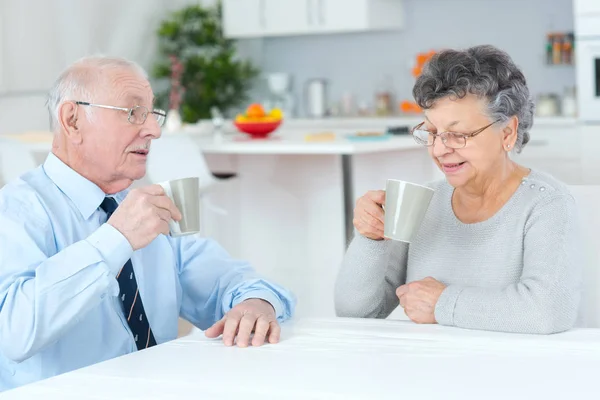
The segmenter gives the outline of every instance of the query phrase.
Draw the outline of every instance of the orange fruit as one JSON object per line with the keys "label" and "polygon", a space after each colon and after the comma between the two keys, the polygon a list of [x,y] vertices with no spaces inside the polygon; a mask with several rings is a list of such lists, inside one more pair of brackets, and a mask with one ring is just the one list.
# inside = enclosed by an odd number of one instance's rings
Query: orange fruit
{"label": "orange fruit", "polygon": [[250,119],[260,119],[264,117],[265,115],[265,111],[263,107],[259,104],[258,103],[254,103],[249,106],[248,107],[246,111],[246,116]]}

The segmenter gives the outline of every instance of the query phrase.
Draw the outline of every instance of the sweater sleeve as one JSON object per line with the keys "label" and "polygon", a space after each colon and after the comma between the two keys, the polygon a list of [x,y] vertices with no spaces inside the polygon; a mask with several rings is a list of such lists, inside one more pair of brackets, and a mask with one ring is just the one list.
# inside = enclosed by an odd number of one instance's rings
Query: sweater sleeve
{"label": "sweater sleeve", "polygon": [[408,244],[389,240],[376,241],[357,234],[349,246],[345,256],[335,284],[335,307],[337,316],[344,317],[358,317],[385,318],[400,304],[394,290],[405,282],[407,262]]}
{"label": "sweater sleeve", "polygon": [[570,194],[561,193],[547,197],[533,208],[525,225],[523,242],[524,254],[522,274],[518,282],[499,288],[448,286],[439,298],[435,310],[435,317],[438,323],[465,328],[521,333],[546,334],[564,331],[573,327],[578,314],[582,270],[580,259],[581,253],[575,202]]}

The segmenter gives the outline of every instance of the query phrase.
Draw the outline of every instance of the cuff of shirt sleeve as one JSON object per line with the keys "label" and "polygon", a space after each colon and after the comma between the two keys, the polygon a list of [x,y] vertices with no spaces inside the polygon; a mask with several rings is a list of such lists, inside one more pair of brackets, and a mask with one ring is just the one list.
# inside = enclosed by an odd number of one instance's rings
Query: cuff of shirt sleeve
{"label": "cuff of shirt sleeve", "polygon": [[463,289],[459,286],[448,286],[442,293],[439,298],[436,304],[434,313],[437,323],[441,325],[454,326],[454,312],[458,298]]}
{"label": "cuff of shirt sleeve", "polygon": [[262,299],[272,305],[275,311],[276,318],[280,319],[284,317],[283,305],[278,297],[274,294],[266,290],[254,290],[244,294],[237,298],[236,298],[232,305],[235,306],[240,303],[246,300],[254,298]]}
{"label": "cuff of shirt sleeve", "polygon": [[133,252],[133,249],[127,239],[115,228],[111,225],[106,223],[88,237],[87,241],[98,250],[114,276],[116,276],[128,259],[130,259]]}

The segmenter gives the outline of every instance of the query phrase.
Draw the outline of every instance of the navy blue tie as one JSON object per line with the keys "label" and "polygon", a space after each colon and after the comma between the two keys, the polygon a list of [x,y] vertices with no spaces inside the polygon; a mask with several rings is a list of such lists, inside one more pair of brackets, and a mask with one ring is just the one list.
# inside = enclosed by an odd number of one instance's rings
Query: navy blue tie
{"label": "navy blue tie", "polygon": [[[119,295],[127,321],[135,340],[138,350],[144,349],[156,345],[156,342],[145,313],[141,297],[139,293],[136,279],[131,260],[128,260],[122,268],[117,277],[120,289]],[[107,213],[107,221],[118,206],[116,201],[112,198],[106,196],[100,207]]]}

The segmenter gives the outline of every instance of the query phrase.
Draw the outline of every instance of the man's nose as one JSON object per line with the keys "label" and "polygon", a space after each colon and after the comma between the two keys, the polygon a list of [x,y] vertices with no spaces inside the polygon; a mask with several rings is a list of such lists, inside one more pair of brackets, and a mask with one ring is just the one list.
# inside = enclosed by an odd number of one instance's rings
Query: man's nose
{"label": "man's nose", "polygon": [[157,118],[152,114],[150,114],[142,126],[141,136],[146,138],[149,137],[153,139],[158,139],[161,135],[161,127],[158,122]]}

